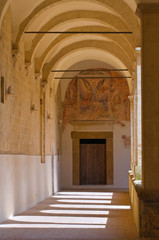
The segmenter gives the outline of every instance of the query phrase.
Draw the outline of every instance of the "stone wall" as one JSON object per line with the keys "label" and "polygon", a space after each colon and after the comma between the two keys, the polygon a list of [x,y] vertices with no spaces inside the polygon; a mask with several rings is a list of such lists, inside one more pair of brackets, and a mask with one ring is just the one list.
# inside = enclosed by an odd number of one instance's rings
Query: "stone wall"
{"label": "stone wall", "polygon": [[138,233],[139,235],[140,233],[140,213],[139,206],[140,208],[140,203],[135,187],[135,185],[134,185],[132,180],[133,176],[132,172],[130,170],[129,172],[129,193],[132,207],[134,219]]}
{"label": "stone wall", "polygon": [[[25,50],[24,39],[22,39],[19,46],[19,50],[12,49],[12,18],[10,9],[9,8],[3,19],[0,36],[0,77],[4,77],[5,87],[5,96],[4,103],[0,102],[0,184],[0,213],[1,211],[0,220],[1,222],[10,216],[18,213],[37,203],[41,200],[52,194],[52,150],[54,134],[53,133],[53,119],[47,117],[50,113],[50,117],[54,111],[54,95],[50,93],[51,83],[49,83],[46,89],[46,95],[47,95],[45,104],[46,108],[45,114],[46,126],[45,128],[47,140],[45,144],[46,163],[42,165],[41,160],[40,123],[41,119],[40,112],[40,79],[35,76],[34,65],[34,61],[30,64],[25,64]],[[8,94],[8,90],[10,87],[10,92],[15,94]]]}
{"label": "stone wall", "polygon": [[[4,104],[0,103],[0,132],[1,136],[0,143],[0,153],[40,155],[40,79],[36,77],[34,69],[34,62],[27,64],[25,62],[25,48],[23,38],[20,43],[19,50],[17,54],[15,50],[12,50],[12,42],[11,15],[9,9],[3,20],[1,32],[0,51],[0,75],[4,77],[5,85],[5,89],[6,95]],[[49,127],[49,133],[47,136],[47,142],[46,155],[51,154],[51,147],[53,136],[53,127],[52,120],[47,121],[48,117],[48,114],[52,115],[53,111],[54,94],[50,92],[52,91],[51,84],[48,84],[46,91],[46,120],[47,130]],[[7,90],[11,85],[13,88],[14,95],[10,94],[11,95],[7,94]]]}
{"label": "stone wall", "polygon": [[[35,80],[34,75],[34,69],[32,65],[28,73],[25,68],[24,59],[24,44],[22,40],[19,51],[19,56],[12,58],[12,53],[11,16],[8,11],[4,18],[2,26],[1,38],[1,46],[0,51],[1,61],[0,70],[1,74],[4,78],[5,84],[5,90],[7,94],[8,86],[13,86],[14,95],[6,95],[4,104],[0,103],[0,113],[1,117],[0,122],[1,129],[0,152],[4,154],[4,153],[17,154],[30,154],[39,155],[40,151],[40,142],[34,140],[39,138],[40,131],[39,130],[39,120],[40,118],[39,113],[40,99],[39,101],[40,88],[40,84]],[[32,104],[36,104],[35,105],[38,111],[31,111]]]}
{"label": "stone wall", "polygon": [[142,237],[151,237],[157,239],[159,238],[159,191],[157,190],[146,190],[142,187],[142,183],[141,180],[135,180],[132,171],[129,171],[129,190],[131,202],[134,218],[135,223],[137,227],[138,232],[141,238]]}

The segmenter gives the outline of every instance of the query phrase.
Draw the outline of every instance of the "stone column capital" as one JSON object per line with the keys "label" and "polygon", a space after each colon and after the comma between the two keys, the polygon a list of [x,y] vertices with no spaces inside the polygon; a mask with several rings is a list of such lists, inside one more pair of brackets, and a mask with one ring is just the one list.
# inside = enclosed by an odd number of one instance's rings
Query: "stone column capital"
{"label": "stone column capital", "polygon": [[138,3],[136,13],[136,15],[140,17],[141,19],[142,14],[145,13],[159,13],[159,3]]}
{"label": "stone column capital", "polygon": [[139,54],[140,56],[141,52],[141,47],[137,47],[136,46],[135,51],[137,55]]}
{"label": "stone column capital", "polygon": [[28,76],[29,72],[33,65],[33,63],[29,62],[25,62],[25,65],[26,77]]}
{"label": "stone column capital", "polygon": [[41,79],[41,85],[44,89],[45,88],[48,82],[46,81],[48,80]]}
{"label": "stone column capital", "polygon": [[36,80],[40,81],[42,78],[42,74],[39,72],[35,72],[35,80]]}
{"label": "stone column capital", "polygon": [[134,98],[134,97],[133,93],[132,95],[129,95],[128,98],[130,102],[132,102]]}
{"label": "stone column capital", "polygon": [[20,56],[20,52],[19,49],[12,49],[12,53],[13,63],[14,67],[16,63],[19,56]]}

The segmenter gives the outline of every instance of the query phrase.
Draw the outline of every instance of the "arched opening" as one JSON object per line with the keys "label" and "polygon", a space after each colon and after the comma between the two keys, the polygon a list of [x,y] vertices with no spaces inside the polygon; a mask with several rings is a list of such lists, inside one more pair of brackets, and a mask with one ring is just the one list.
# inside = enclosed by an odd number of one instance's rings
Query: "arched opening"
{"label": "arched opening", "polygon": [[[100,139],[100,134],[108,134],[108,140],[105,136],[106,141],[108,142],[106,150],[107,160],[107,180],[104,185],[110,188],[128,188],[128,177],[127,173],[129,169],[130,159],[130,109],[128,95],[129,97],[129,89],[127,81],[122,72],[108,71],[104,68],[93,68],[91,69],[86,69],[78,73],[71,81],[69,77],[64,77],[61,80],[61,88],[64,92],[62,95],[64,96],[63,103],[63,122],[62,145],[63,183],[65,188],[72,187],[75,185],[80,185],[80,160],[81,156],[80,149],[80,141],[83,137],[76,137],[81,134],[86,140],[90,134],[94,135],[99,133],[98,139]],[[109,142],[109,134],[112,134],[111,139],[113,146]],[[72,143],[71,133],[76,132],[73,138],[73,142]],[[95,159],[93,164],[98,164]],[[66,81],[67,83],[67,89],[66,86]],[[100,163],[100,158],[98,160]]]}
{"label": "arched opening", "polygon": [[[52,221],[56,223],[49,226],[44,224],[43,228],[89,228],[93,229],[100,228],[106,233],[109,226],[112,210],[130,210],[128,195],[129,188],[131,202],[138,231],[142,236],[158,236],[158,228],[157,221],[152,223],[152,215],[158,219],[158,169],[158,128],[158,53],[158,1],[146,1],[126,0],[45,0],[29,1],[9,0],[1,0],[0,7],[0,112],[1,117],[0,122],[0,158],[1,162],[0,177],[0,194],[2,198],[0,206],[0,221],[6,220],[9,216],[17,214],[47,197],[57,193],[57,201],[49,205],[47,210],[41,209],[39,213],[56,214],[43,218],[47,223]],[[126,203],[116,204],[116,191],[123,190],[126,197]],[[43,221],[35,216],[30,217],[24,216],[24,219],[15,216],[14,221],[26,221],[26,228],[29,221]],[[88,210],[81,209],[82,200],[84,204],[96,203],[94,210],[90,211],[91,206],[82,205]],[[142,22],[136,14],[137,4],[142,16]],[[100,215],[98,219],[94,217],[81,218],[85,215]],[[71,215],[83,213],[79,220]],[[70,191],[58,193],[63,187]],[[56,195],[49,198],[48,202],[56,199]],[[81,187],[82,191],[79,199],[77,199]],[[74,208],[81,208],[78,213]],[[62,214],[58,220],[57,214]],[[93,188],[98,189],[94,193]],[[103,208],[99,214],[99,208]],[[71,208],[69,203],[74,204]],[[102,219],[101,215],[107,216]],[[127,226],[124,221],[123,227]],[[125,216],[123,211],[121,217]]]}

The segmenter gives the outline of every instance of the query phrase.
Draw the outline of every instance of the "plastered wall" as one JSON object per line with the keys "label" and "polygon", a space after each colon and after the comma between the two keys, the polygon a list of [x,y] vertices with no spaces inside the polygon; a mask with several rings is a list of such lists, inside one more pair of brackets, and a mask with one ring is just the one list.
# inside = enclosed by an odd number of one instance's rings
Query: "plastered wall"
{"label": "plastered wall", "polygon": [[129,186],[128,175],[128,171],[130,167],[130,147],[128,142],[127,145],[125,141],[122,137],[123,135],[125,136],[129,136],[130,134],[130,129],[129,122],[124,122],[125,126],[123,127],[119,124],[107,124],[109,123],[91,125],[89,126],[80,124],[75,125],[67,124],[65,130],[63,131],[62,142],[62,186],[65,188],[73,187],[74,188],[88,188],[88,186],[81,186],[83,185],[75,186],[73,184],[73,174],[72,143],[71,132],[74,131],[94,131],[113,131],[113,150],[114,172],[114,184],[112,185],[90,186],[89,187],[121,188],[128,188]]}
{"label": "plastered wall", "polygon": [[[129,90],[127,81],[119,78],[119,73],[107,71],[99,68],[100,69],[93,69],[82,71],[83,77],[75,78],[69,83],[67,89],[65,85],[64,86],[66,90],[64,99],[63,122],[62,149],[63,183],[63,187],[67,188],[72,187],[77,187],[72,185],[73,179],[73,153],[71,134],[72,131],[93,132],[97,131],[113,132],[113,170],[114,174],[113,185],[110,185],[103,186],[108,188],[128,188],[128,174],[130,159],[130,123],[129,119],[130,115],[130,109],[128,97],[129,93]],[[104,76],[102,80],[95,77],[100,74]],[[90,77],[94,75],[94,79]],[[107,78],[104,77],[107,73]],[[103,187],[102,185],[98,187]]]}
{"label": "plastered wall", "polygon": [[40,201],[44,199],[48,196],[52,194],[52,164],[50,156],[46,157],[46,163],[41,165],[41,160],[39,156],[15,155],[1,155],[0,158],[0,222],[33,206]]}

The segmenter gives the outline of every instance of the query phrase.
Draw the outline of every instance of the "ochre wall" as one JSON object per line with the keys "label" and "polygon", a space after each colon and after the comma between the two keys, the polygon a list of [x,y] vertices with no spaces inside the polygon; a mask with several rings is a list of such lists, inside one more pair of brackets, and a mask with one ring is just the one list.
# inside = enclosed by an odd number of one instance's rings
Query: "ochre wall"
{"label": "ochre wall", "polygon": [[[0,143],[0,153],[5,154],[19,154],[36,155],[40,155],[40,80],[35,77],[34,63],[33,61],[27,71],[25,67],[25,60],[24,43],[23,38],[20,43],[19,50],[19,56],[12,58],[12,28],[11,15],[9,10],[8,10],[3,20],[1,32],[0,49],[0,76],[4,77],[6,93],[9,86],[13,86],[14,95],[6,95],[4,104],[0,103],[0,136],[1,134]],[[50,82],[46,88],[46,116],[48,112],[52,115],[53,109],[54,94],[50,92],[51,84]],[[47,136],[46,154],[48,155],[51,154],[51,146],[53,138],[53,124],[50,123],[53,121],[47,121],[46,124],[49,125],[49,133]],[[37,111],[32,111],[30,107],[34,104]]]}

